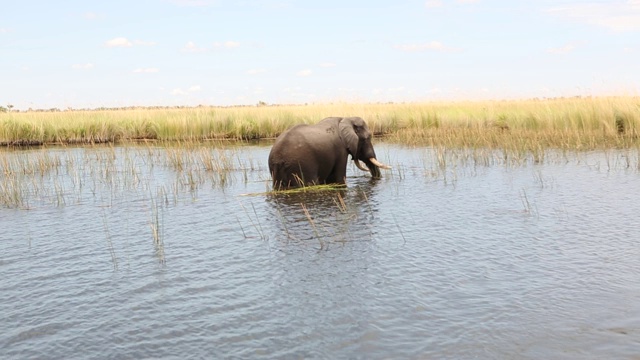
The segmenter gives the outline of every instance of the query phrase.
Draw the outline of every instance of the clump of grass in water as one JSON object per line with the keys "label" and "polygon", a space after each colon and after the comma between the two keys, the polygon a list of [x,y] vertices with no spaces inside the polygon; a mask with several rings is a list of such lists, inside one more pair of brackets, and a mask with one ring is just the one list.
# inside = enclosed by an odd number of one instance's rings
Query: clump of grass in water
{"label": "clump of grass in water", "polygon": [[343,191],[347,188],[343,185],[333,184],[322,184],[320,185],[312,185],[286,189],[272,189],[272,190],[260,193],[253,193],[241,194],[241,196],[252,196],[275,195],[284,195],[291,194],[308,193],[330,191]]}
{"label": "clump of grass in water", "polygon": [[18,180],[13,177],[9,179],[3,179],[0,183],[0,203],[4,206],[8,208],[27,208],[27,197],[25,194],[25,190],[20,185]]}

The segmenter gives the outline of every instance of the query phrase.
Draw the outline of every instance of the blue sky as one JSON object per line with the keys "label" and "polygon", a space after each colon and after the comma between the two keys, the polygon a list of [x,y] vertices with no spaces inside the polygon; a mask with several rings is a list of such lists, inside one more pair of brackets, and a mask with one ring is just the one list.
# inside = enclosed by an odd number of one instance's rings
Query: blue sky
{"label": "blue sky", "polygon": [[364,102],[502,99],[588,95],[637,95],[640,88],[640,0],[556,0],[552,1],[442,0],[299,1],[293,0],[160,0],[58,1],[13,0],[4,2],[0,16],[0,67],[2,71],[0,105],[13,104],[17,109],[173,105],[223,105],[267,103],[321,103],[335,101]]}

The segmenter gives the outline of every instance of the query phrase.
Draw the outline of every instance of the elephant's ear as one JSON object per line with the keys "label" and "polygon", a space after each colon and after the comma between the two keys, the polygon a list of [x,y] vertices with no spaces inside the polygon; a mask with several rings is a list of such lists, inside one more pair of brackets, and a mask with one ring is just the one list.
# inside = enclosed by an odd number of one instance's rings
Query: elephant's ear
{"label": "elephant's ear", "polygon": [[345,146],[350,154],[351,154],[353,159],[355,159],[357,153],[359,140],[358,136],[355,131],[353,122],[351,118],[343,118],[339,124],[339,130],[342,141]]}

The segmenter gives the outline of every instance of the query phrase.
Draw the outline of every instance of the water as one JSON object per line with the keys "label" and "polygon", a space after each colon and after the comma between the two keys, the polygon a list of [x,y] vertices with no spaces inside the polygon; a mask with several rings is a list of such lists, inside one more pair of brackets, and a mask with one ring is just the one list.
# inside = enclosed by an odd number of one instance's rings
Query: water
{"label": "water", "polygon": [[[348,190],[306,194],[268,195],[267,145],[244,146],[205,150],[223,159],[226,175],[204,169],[198,160],[186,165],[175,160],[198,152],[159,148],[90,148],[6,151],[0,155],[16,168],[39,164],[23,174],[5,176],[5,195],[9,178],[22,179],[14,206],[6,200],[0,211],[0,358],[455,358],[541,358],[570,359],[633,358],[640,354],[640,271],[637,216],[640,212],[638,150],[577,153],[546,152],[543,158],[505,158],[502,152],[437,150],[376,143],[379,158],[395,167],[377,182],[353,167],[349,169]],[[58,164],[46,170],[42,158]]]}

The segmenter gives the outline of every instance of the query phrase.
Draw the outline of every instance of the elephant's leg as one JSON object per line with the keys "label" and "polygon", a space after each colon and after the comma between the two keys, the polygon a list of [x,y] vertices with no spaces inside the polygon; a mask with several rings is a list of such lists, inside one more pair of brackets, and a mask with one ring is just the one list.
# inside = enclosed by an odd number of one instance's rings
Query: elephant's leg
{"label": "elephant's leg", "polygon": [[345,176],[343,175],[338,171],[333,171],[327,178],[325,182],[327,184],[345,184],[346,182]]}
{"label": "elephant's leg", "polygon": [[294,188],[298,187],[315,185],[321,183],[317,173],[317,169],[313,166],[301,166],[297,164],[294,166],[288,167],[280,172],[279,178],[283,179],[282,186],[286,188]]}
{"label": "elephant's leg", "polygon": [[272,174],[273,184],[272,184],[274,189],[285,189],[298,187],[303,185],[300,180],[301,176],[300,172],[297,168],[293,168],[283,163],[275,164],[271,170]]}
{"label": "elephant's leg", "polygon": [[307,160],[298,164],[296,169],[294,169],[296,174],[296,179],[300,184],[300,186],[310,186],[324,183],[322,178],[319,173],[320,169],[320,165],[315,161],[311,161]]}
{"label": "elephant's leg", "polygon": [[286,169],[280,166],[274,166],[272,173],[272,177],[273,181],[272,185],[274,189],[278,190],[281,189],[285,189],[291,187],[290,180],[288,175]]}
{"label": "elephant's leg", "polygon": [[346,184],[346,169],[347,159],[341,159],[336,162],[330,174],[326,179],[326,183],[331,184],[338,184],[342,185]]}

